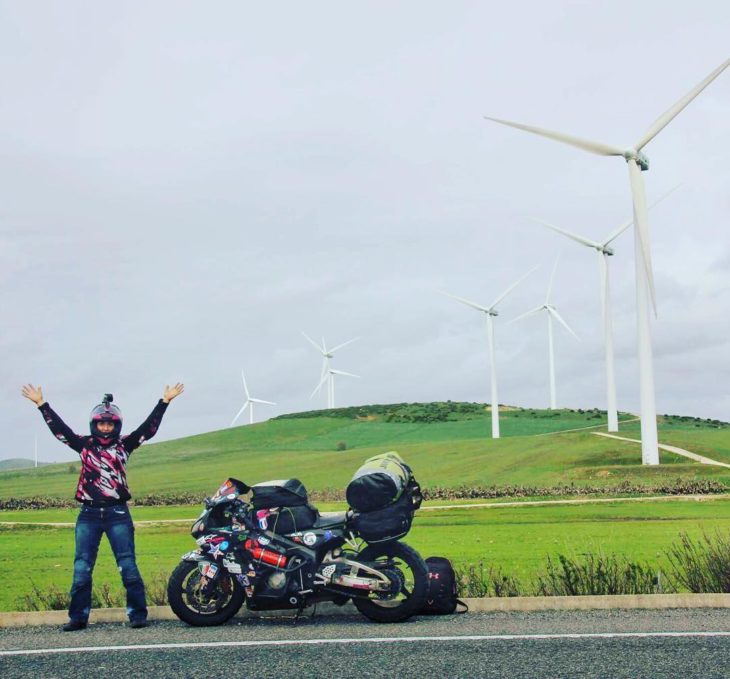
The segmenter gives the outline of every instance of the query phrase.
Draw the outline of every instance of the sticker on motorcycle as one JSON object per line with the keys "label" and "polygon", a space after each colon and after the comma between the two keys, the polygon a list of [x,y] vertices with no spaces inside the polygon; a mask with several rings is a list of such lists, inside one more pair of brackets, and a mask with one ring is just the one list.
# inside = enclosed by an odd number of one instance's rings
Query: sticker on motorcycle
{"label": "sticker on motorcycle", "polygon": [[303,536],[303,541],[306,546],[313,546],[317,541],[317,537],[314,533],[310,532],[306,532]]}
{"label": "sticker on motorcycle", "polygon": [[258,543],[265,546],[266,545],[270,544],[271,541],[272,540],[264,536],[260,536],[256,539]]}
{"label": "sticker on motorcycle", "polygon": [[270,514],[270,511],[267,509],[263,509],[256,512],[257,521],[259,526],[262,530],[266,530],[268,527],[268,522],[267,518]]}
{"label": "sticker on motorcycle", "polygon": [[213,558],[217,558],[217,557],[222,555],[223,553],[222,549],[220,544],[214,544],[209,547],[209,553]]}
{"label": "sticker on motorcycle", "polygon": [[233,561],[228,560],[224,560],[223,565],[227,571],[233,574],[239,574],[242,572],[241,565]]}
{"label": "sticker on motorcycle", "polygon": [[218,565],[211,563],[201,563],[200,565],[201,575],[206,578],[213,579],[218,571]]}

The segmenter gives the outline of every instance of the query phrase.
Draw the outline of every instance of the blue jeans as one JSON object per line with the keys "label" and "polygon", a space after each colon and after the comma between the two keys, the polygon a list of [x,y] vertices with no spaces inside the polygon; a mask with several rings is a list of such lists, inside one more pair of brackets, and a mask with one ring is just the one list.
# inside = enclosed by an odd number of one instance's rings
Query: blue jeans
{"label": "blue jeans", "polygon": [[75,551],[73,581],[70,596],[69,617],[71,621],[87,622],[91,607],[92,575],[102,534],[106,533],[118,566],[127,595],[127,613],[131,621],[147,620],[144,584],[135,560],[134,535],[134,528],[128,507],[124,504],[109,507],[97,508],[82,505],[77,520],[75,530]]}

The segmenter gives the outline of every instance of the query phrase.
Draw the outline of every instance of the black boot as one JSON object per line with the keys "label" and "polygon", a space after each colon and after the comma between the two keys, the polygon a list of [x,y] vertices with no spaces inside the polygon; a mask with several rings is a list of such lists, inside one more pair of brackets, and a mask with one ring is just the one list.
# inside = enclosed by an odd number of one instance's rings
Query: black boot
{"label": "black boot", "polygon": [[61,630],[67,632],[72,631],[76,631],[84,629],[88,626],[86,622],[71,620],[63,626]]}

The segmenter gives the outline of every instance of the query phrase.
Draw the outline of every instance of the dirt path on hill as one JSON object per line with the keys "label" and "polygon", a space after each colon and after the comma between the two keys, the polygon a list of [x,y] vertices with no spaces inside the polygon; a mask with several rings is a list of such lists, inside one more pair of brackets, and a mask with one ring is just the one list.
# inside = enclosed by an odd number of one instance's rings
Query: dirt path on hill
{"label": "dirt path on hill", "polygon": [[[599,428],[606,427],[606,423],[601,423],[603,424],[592,425],[564,430],[560,430],[535,434],[535,436],[544,436],[555,435],[579,431],[582,431]],[[640,421],[639,417],[619,421],[619,424],[626,424],[634,422]]]}
{"label": "dirt path on hill", "polygon": [[[662,444],[658,444],[658,448],[693,460],[702,464],[718,466],[730,468],[730,464],[717,461],[691,452],[681,448]],[[591,432],[595,435],[601,436],[614,439],[641,444],[641,440],[628,438],[601,432]]]}

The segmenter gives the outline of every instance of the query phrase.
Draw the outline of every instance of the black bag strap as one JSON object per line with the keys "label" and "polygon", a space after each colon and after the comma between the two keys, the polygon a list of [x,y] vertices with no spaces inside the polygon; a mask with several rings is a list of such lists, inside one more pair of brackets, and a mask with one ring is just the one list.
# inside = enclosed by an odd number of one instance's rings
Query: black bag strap
{"label": "black bag strap", "polygon": [[[457,598],[456,601],[457,606],[455,611],[454,612],[454,613],[463,614],[468,612],[469,608],[466,602],[462,601],[462,600]],[[463,607],[463,610],[459,610],[459,606]]]}

